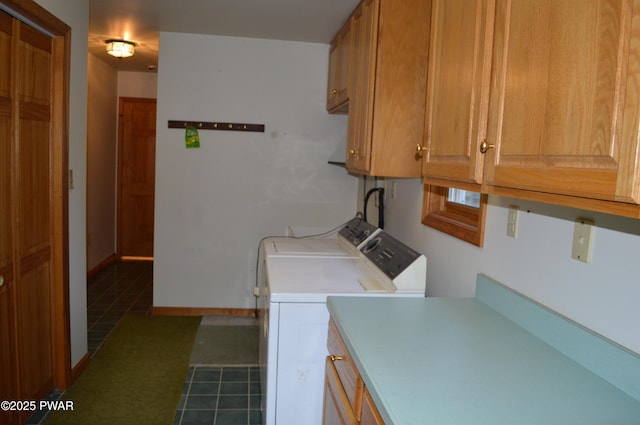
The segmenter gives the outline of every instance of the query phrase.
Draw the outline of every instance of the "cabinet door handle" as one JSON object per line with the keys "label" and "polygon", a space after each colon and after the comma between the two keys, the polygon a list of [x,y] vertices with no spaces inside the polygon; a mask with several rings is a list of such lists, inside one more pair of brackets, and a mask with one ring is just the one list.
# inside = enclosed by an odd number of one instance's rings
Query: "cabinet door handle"
{"label": "cabinet door handle", "polygon": [[4,283],[4,279],[2,275],[0,275],[0,287],[2,287]]}
{"label": "cabinet door handle", "polygon": [[495,148],[495,144],[490,144],[485,140],[484,139],[480,145],[480,151],[483,155],[484,154],[490,149],[491,149]]}
{"label": "cabinet door handle", "polygon": [[416,154],[421,157],[423,156],[423,153],[427,151],[427,147],[423,145],[417,144],[416,147]]}
{"label": "cabinet door handle", "polygon": [[341,360],[344,360],[344,357],[342,356],[330,355],[330,358],[333,362]]}
{"label": "cabinet door handle", "polygon": [[359,152],[358,150],[350,149],[349,152],[349,154],[353,156],[358,154]]}
{"label": "cabinet door handle", "polygon": [[331,92],[332,96],[333,95],[337,94],[337,89],[332,89]]}

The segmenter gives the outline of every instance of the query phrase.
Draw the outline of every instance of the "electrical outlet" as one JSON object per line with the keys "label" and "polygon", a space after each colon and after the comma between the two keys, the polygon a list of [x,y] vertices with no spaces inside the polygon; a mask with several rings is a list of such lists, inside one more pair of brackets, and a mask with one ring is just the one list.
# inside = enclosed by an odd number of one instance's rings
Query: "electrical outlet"
{"label": "electrical outlet", "polygon": [[572,258],[576,260],[588,263],[591,261],[594,229],[594,222],[587,219],[577,219],[575,223],[572,250]]}
{"label": "electrical outlet", "polygon": [[511,205],[509,207],[508,216],[507,229],[506,234],[511,237],[516,238],[517,234],[519,214],[519,206]]}

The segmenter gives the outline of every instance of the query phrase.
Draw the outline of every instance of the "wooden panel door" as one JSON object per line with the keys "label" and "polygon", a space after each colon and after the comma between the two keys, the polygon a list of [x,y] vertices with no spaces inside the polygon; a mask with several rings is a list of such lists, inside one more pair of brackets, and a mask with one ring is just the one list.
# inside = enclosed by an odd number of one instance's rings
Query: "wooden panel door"
{"label": "wooden panel door", "polygon": [[483,173],[483,157],[477,148],[486,135],[494,17],[496,0],[434,0],[432,4],[432,14],[427,87],[427,97],[424,145],[419,148],[424,159],[423,174],[430,182],[448,181],[481,184]]}
{"label": "wooden panel door", "polygon": [[[4,12],[0,12],[0,400],[13,400],[18,399],[14,325],[13,327],[15,310],[13,309],[15,284],[13,276],[14,270],[12,198],[11,191],[12,180],[11,175],[13,167],[11,135],[11,104],[10,79],[12,62],[11,58],[12,18]],[[0,411],[0,423],[11,425],[18,423],[18,412],[7,411]]]}
{"label": "wooden panel door", "polygon": [[[0,398],[7,400],[34,400],[45,398],[54,386],[66,391],[71,381],[71,361],[69,336],[68,285],[68,193],[67,135],[70,28],[34,2],[2,0],[8,11],[17,8],[26,19],[40,23],[53,38],[24,24],[4,11],[0,11],[0,277]],[[0,423],[23,423],[31,412],[22,410],[15,415],[0,413]]]}
{"label": "wooden panel door", "polygon": [[153,257],[154,215],[155,159],[156,99],[121,98],[120,102],[119,131],[118,216],[118,256],[123,257]]}
{"label": "wooden panel door", "polygon": [[640,73],[638,51],[640,24],[640,2],[635,0],[537,0],[497,0],[488,141],[496,147],[489,151],[485,163],[485,181],[493,186],[608,200],[640,202],[638,181],[640,176],[634,169],[640,155],[638,151],[638,124],[640,105],[637,83]]}
{"label": "wooden panel door", "polygon": [[14,21],[14,45],[16,49],[14,70],[16,99],[13,104],[19,110],[18,131],[19,137],[15,148],[14,205],[15,217],[20,217],[15,232],[15,247],[17,266],[16,305],[19,358],[19,379],[22,397],[44,397],[53,387],[52,296],[52,198],[53,200],[50,138],[51,128],[52,39],[18,21]]}

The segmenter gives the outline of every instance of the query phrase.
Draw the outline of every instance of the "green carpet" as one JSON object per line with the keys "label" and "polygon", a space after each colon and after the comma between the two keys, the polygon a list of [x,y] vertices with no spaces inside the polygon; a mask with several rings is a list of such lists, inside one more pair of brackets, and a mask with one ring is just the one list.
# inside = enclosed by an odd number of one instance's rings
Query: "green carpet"
{"label": "green carpet", "polygon": [[130,316],[125,316],[95,355],[85,371],[63,398],[74,402],[73,412],[56,411],[45,421],[45,425],[115,425],[171,425],[179,402],[188,368],[191,349],[201,318],[196,317]]}

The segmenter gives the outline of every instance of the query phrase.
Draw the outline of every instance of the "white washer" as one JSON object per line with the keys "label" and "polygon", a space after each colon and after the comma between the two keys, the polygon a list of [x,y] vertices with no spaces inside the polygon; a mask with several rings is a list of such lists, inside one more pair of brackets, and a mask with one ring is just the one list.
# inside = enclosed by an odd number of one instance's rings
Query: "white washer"
{"label": "white washer", "polygon": [[326,306],[326,297],[331,295],[368,296],[400,296],[423,297],[425,293],[426,269],[426,258],[380,231],[374,239],[360,248],[358,257],[267,256],[259,303],[261,331],[260,340],[260,358],[262,390],[262,409],[263,425],[320,425],[322,418],[325,358],[328,354],[326,344],[329,316]]}

